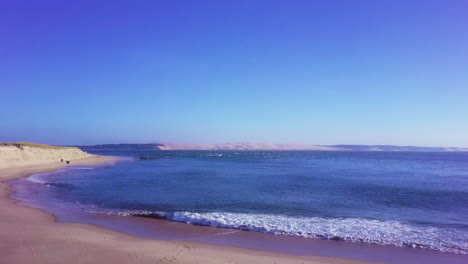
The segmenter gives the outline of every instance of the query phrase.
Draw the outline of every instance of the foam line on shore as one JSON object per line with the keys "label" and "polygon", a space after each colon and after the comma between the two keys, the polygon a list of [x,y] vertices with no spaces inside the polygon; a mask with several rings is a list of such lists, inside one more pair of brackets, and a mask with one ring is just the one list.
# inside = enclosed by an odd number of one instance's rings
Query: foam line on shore
{"label": "foam line on shore", "polygon": [[429,228],[412,224],[395,221],[384,221],[373,219],[349,218],[296,217],[281,215],[251,214],[220,212],[208,212],[204,213],[188,212],[153,212],[141,210],[122,210],[104,209],[93,206],[88,206],[74,204],[73,207],[78,207],[92,213],[101,213],[124,216],[138,216],[169,220],[183,223],[236,229],[280,235],[336,240],[405,247],[429,249],[447,253],[468,254],[468,234],[446,229],[441,229],[433,227]]}

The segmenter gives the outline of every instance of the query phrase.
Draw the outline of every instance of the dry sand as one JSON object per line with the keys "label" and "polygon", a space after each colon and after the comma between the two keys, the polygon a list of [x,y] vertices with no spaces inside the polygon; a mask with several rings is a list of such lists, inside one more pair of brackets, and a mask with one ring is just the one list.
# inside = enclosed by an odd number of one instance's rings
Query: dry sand
{"label": "dry sand", "polygon": [[21,167],[21,166],[36,165],[51,163],[55,163],[63,159],[64,161],[70,161],[91,157],[92,155],[82,151],[78,148],[74,147],[59,147],[44,145],[41,145],[45,147],[33,147],[21,144],[9,145],[0,145],[0,169],[4,168]]}
{"label": "dry sand", "polygon": [[[114,264],[123,263],[336,263],[367,263],[362,261],[357,261],[335,258],[289,255],[197,243],[151,240],[132,236],[87,224],[67,223],[56,222],[53,216],[38,209],[20,205],[14,200],[9,198],[11,192],[6,181],[15,178],[24,177],[36,173],[51,172],[67,165],[63,163],[58,162],[46,164],[0,169],[0,264],[29,263],[110,263]],[[89,165],[115,161],[112,157],[92,156],[87,158],[74,160],[72,165]]]}

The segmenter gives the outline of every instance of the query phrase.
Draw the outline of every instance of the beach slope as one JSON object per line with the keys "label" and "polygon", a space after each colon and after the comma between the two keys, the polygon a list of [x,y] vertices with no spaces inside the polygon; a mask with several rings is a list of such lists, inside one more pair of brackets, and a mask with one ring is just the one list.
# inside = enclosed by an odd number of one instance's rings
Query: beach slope
{"label": "beach slope", "polygon": [[66,147],[46,145],[26,142],[19,142],[15,143],[0,143],[0,169],[5,168],[9,168],[33,165],[46,164],[59,162],[63,162],[92,157],[93,155],[86,153],[75,147]]}

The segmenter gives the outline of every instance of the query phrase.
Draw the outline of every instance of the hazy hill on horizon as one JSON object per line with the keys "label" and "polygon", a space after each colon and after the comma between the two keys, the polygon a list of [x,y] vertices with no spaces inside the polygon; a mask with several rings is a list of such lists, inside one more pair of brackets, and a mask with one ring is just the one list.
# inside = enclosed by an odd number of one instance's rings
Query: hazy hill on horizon
{"label": "hazy hill on horizon", "polygon": [[156,143],[146,143],[142,144],[136,143],[137,144],[129,143],[121,143],[117,144],[109,144],[87,145],[77,145],[75,146],[83,150],[157,150],[161,149],[159,147],[164,145]]}

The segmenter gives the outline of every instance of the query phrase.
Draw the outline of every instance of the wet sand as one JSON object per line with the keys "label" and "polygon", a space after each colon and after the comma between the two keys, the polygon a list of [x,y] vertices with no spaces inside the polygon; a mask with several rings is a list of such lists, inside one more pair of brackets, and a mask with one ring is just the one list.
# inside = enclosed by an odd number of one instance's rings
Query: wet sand
{"label": "wet sand", "polygon": [[[73,263],[164,263],[331,263],[340,264],[357,263],[371,263],[358,260],[297,254],[288,254],[259,250],[248,249],[229,246],[211,245],[195,239],[163,239],[156,240],[152,237],[144,236],[138,237],[136,233],[132,235],[114,231],[120,229],[116,226],[107,226],[103,224],[106,228],[98,227],[96,223],[92,224],[58,222],[56,217],[42,210],[19,204],[17,200],[11,199],[12,191],[6,181],[39,173],[51,172],[67,166],[63,163],[51,163],[51,164],[2,169],[0,171],[0,256],[3,263]],[[188,225],[177,223],[171,223],[171,230],[188,237],[194,233],[210,229],[210,232],[220,232],[215,228],[202,229]],[[90,165],[117,161],[112,157],[96,156],[74,161],[72,165]],[[148,233],[144,226],[154,224],[156,220],[152,219],[137,219],[148,225],[142,225],[141,234]],[[116,225],[109,216],[96,215],[98,219],[102,217],[101,222]],[[262,240],[252,238],[251,241],[260,245]],[[159,221],[164,224],[161,228],[168,228],[168,222]],[[114,217],[123,221],[124,217]]]}

